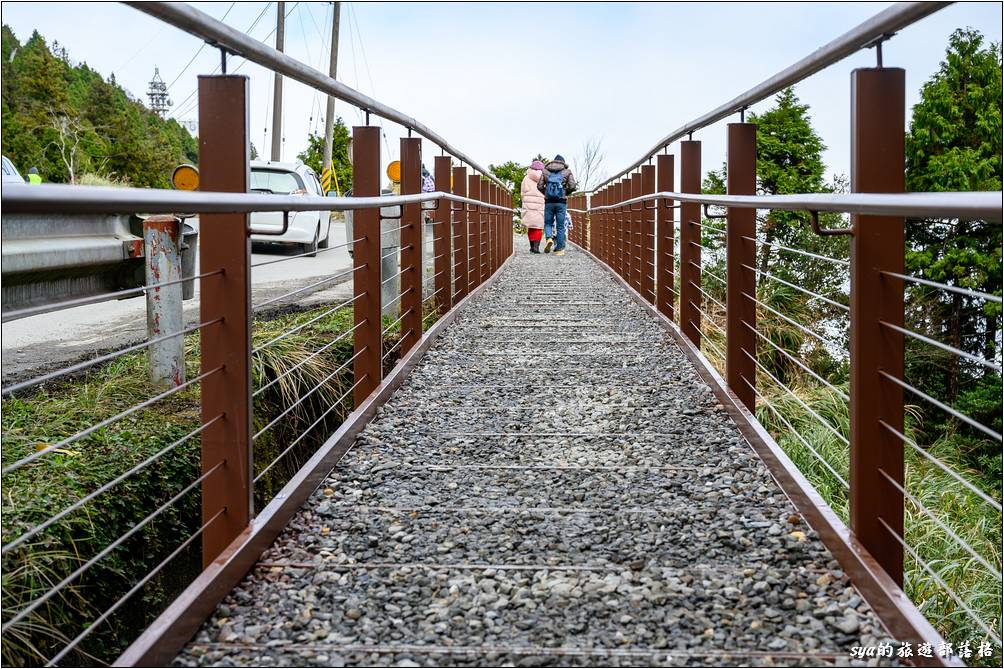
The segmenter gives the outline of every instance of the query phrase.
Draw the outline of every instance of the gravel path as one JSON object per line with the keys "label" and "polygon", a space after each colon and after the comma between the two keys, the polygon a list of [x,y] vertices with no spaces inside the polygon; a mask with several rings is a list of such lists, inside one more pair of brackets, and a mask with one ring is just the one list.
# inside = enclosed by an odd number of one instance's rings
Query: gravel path
{"label": "gravel path", "polygon": [[177,666],[657,666],[849,664],[849,648],[888,640],[879,623],[741,437],[725,411],[660,326],[600,268],[574,249],[564,257],[532,256],[521,248],[502,278],[449,328],[241,585],[231,593],[176,661]]}

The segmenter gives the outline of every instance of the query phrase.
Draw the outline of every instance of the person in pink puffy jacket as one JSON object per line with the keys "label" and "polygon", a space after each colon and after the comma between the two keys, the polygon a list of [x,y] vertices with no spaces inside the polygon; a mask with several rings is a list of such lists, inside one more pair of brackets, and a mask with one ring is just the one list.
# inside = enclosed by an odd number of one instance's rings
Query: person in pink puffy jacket
{"label": "person in pink puffy jacket", "polygon": [[544,194],[540,192],[537,186],[538,182],[542,176],[544,165],[541,161],[534,159],[521,184],[522,212],[522,222],[527,228],[528,239],[530,244],[530,253],[540,254],[540,244],[542,239],[544,223],[544,211],[545,199]]}

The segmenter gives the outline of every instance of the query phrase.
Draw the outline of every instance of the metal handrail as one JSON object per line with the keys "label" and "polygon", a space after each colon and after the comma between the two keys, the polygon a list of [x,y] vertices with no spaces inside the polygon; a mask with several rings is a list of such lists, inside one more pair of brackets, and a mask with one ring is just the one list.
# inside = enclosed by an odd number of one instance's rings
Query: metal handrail
{"label": "metal handrail", "polygon": [[397,123],[429,140],[449,154],[464,162],[500,186],[508,190],[508,186],[479,164],[455,148],[445,139],[415,119],[366,95],[332,78],[192,7],[185,3],[165,2],[125,2],[125,4],[154,17],[231,54],[238,55],[267,69],[305,84],[316,90],[356,106],[364,111]]}
{"label": "metal handrail", "polygon": [[594,188],[595,191],[631,172],[644,163],[652,156],[670,144],[765,99],[778,92],[875,43],[947,6],[951,2],[902,2],[885,9],[802,59],[724,104],[684,125],[663,138],[629,167],[619,172]]}
{"label": "metal handrail", "polygon": [[957,218],[1002,221],[1002,192],[944,192],[891,194],[879,193],[815,194],[797,194],[762,196],[746,195],[731,195],[661,192],[637,197],[614,204],[594,207],[590,211],[607,210],[647,201],[662,199],[744,208],[808,211],[929,218]]}
{"label": "metal handrail", "polygon": [[9,184],[3,188],[2,202],[5,213],[116,213],[120,214],[180,211],[193,211],[201,213],[229,213],[307,211],[340,211],[414,204],[442,199],[471,204],[509,212],[514,209],[440,191],[408,195],[361,197],[286,196],[249,193],[182,191],[159,189],[96,187],[59,184],[30,185],[26,184]]}

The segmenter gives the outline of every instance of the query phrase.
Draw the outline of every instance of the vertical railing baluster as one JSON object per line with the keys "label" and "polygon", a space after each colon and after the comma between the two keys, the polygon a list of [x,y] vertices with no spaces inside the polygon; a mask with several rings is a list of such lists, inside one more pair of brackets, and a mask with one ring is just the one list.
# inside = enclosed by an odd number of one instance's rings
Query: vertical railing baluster
{"label": "vertical railing baluster", "polygon": [[[400,330],[402,342],[398,352],[402,358],[422,337],[423,307],[423,225],[421,203],[402,205],[400,240],[401,288],[402,294],[399,303],[401,317]],[[417,137],[405,137],[400,139],[401,195],[421,193],[422,179],[422,139]]]}
{"label": "vertical railing baluster", "polygon": [[616,269],[619,276],[627,282],[628,277],[627,252],[629,248],[627,241],[626,216],[625,206],[622,204],[625,199],[625,194],[629,192],[628,182],[626,178],[622,178],[616,185],[615,189],[616,193],[616,202],[618,206],[616,210]]}
{"label": "vertical railing baluster", "polygon": [[[640,293],[640,268],[641,254],[640,248],[641,224],[641,204],[631,204],[629,208],[629,260],[630,264],[629,275],[629,285]],[[638,197],[641,193],[641,185],[640,174],[636,172],[629,177],[629,191],[627,195],[627,199]]]}
{"label": "vertical railing baluster", "polygon": [[[882,376],[881,371],[902,380],[904,368],[904,336],[881,323],[904,327],[904,289],[902,280],[891,277],[882,272],[904,273],[904,217],[851,215],[853,233],[850,249],[850,516],[852,531],[894,581],[903,584],[903,548],[895,536],[903,537],[903,495],[889,480],[902,487],[904,474],[903,443],[889,429],[904,432],[903,389]],[[851,192],[904,193],[905,71],[898,68],[854,69],[851,80]]]}
{"label": "vertical railing baluster", "polygon": [[[700,347],[701,337],[700,325],[701,321],[700,307],[701,297],[699,290],[701,283],[701,248],[695,244],[700,244],[701,240],[700,228],[701,208],[698,203],[682,203],[680,221],[680,302],[679,309],[681,330],[695,346]],[[680,177],[680,193],[701,193],[701,142],[694,140],[680,141],[681,172]]]}
{"label": "vertical railing baluster", "polygon": [[[469,205],[462,203],[457,205],[455,212],[457,216],[456,251],[456,281],[454,303],[466,297],[470,290],[468,265],[469,247]],[[467,197],[467,167],[459,166],[453,168],[453,194],[463,197]]]}
{"label": "vertical railing baluster", "polygon": [[[726,379],[730,388],[750,411],[755,411],[756,349],[756,273],[756,248],[754,240],[756,229],[756,209],[729,207],[727,211],[726,236],[727,257],[726,278]],[[729,195],[754,195],[756,191],[756,125],[748,123],[730,123],[727,128],[727,191]]]}
{"label": "vertical railing baluster", "polygon": [[[381,254],[380,213],[379,208],[356,209],[353,215],[353,235],[356,239],[353,245],[354,321],[354,404],[357,409],[381,382],[382,333],[381,320]],[[380,193],[380,128],[376,126],[355,126],[353,130],[353,197],[378,197]]]}
{"label": "vertical railing baluster", "polygon": [[[201,434],[201,469],[203,474],[217,468],[201,485],[202,517],[204,524],[220,514],[205,530],[202,537],[202,562],[205,569],[250,525],[253,512],[253,466],[251,434],[252,417],[250,240],[247,213],[202,213],[199,242],[201,273],[223,272],[203,280],[200,303],[201,322],[220,320],[200,330],[201,373],[223,368],[201,380],[201,423],[212,423]],[[246,76],[199,76],[199,139],[201,188],[208,191],[245,193],[249,191],[248,80]]]}
{"label": "vertical railing baluster", "polygon": [[[645,202],[643,206],[641,231],[642,235],[641,294],[654,305],[656,301],[655,288],[655,275],[656,271],[654,233],[656,202]],[[641,195],[649,195],[655,193],[656,178],[654,165],[643,165],[641,169]]]}
{"label": "vertical railing baluster", "polygon": [[[659,200],[657,212],[657,235],[656,286],[657,294],[656,305],[659,311],[672,321],[674,310],[673,302],[674,278],[674,243],[675,211],[672,207],[675,201],[667,200]],[[672,192],[674,188],[674,156],[669,154],[659,154],[656,159],[658,192]]]}
{"label": "vertical railing baluster", "polygon": [[[453,246],[452,203],[447,200],[439,200],[437,208],[433,213],[433,248],[434,260],[433,265],[436,305],[440,314],[446,314],[453,305],[452,294],[454,290],[452,279],[452,250]],[[450,156],[435,156],[434,163],[434,177],[437,190],[451,193],[451,176],[452,160]]]}

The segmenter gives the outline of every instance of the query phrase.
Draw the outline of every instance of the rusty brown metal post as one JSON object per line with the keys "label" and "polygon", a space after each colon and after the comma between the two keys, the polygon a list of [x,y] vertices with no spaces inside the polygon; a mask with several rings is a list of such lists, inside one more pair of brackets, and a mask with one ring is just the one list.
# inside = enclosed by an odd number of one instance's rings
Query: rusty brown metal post
{"label": "rusty brown metal post", "polygon": [[[456,211],[457,225],[456,240],[455,296],[451,299],[455,303],[467,296],[470,290],[469,277],[469,240],[470,239],[468,204],[457,204]],[[467,167],[453,167],[453,194],[463,197],[467,197]]]}
{"label": "rusty brown metal post", "polygon": [[615,201],[618,205],[615,211],[615,269],[620,277],[627,280],[627,252],[628,246],[626,242],[625,215],[625,207],[621,204],[624,200],[625,191],[630,192],[627,188],[628,183],[626,179],[621,179],[615,186]]}
{"label": "rusty brown metal post", "polygon": [[[382,332],[381,319],[381,249],[379,208],[357,209],[353,217],[353,235],[357,240],[353,244],[354,284],[354,352],[354,406],[358,409],[381,381]],[[380,128],[376,126],[358,126],[353,128],[353,195],[359,197],[378,197],[380,193]]]}
{"label": "rusty brown metal post", "polygon": [[[726,243],[727,250],[726,271],[727,290],[726,303],[726,379],[729,386],[750,412],[755,411],[756,353],[756,273],[756,248],[754,240],[756,231],[756,209],[729,207],[727,212]],[[727,125],[727,194],[732,195],[754,195],[756,191],[756,125],[748,123],[732,123]]]}
{"label": "rusty brown metal post", "polygon": [[[643,204],[641,230],[642,234],[641,291],[643,296],[652,303],[656,303],[655,284],[656,263],[654,255],[655,251],[654,229],[656,202],[648,202]],[[655,193],[655,186],[656,178],[654,165],[643,165],[641,169],[641,194],[648,195]]]}
{"label": "rusty brown metal post", "polygon": [[[632,204],[630,209],[631,213],[630,224],[631,238],[632,242],[630,251],[631,269],[631,285],[641,294],[642,288],[641,284],[643,255],[642,250],[642,223],[644,203]],[[642,194],[641,174],[637,172],[630,177],[630,198],[635,198]]]}
{"label": "rusty brown metal post", "polygon": [[[883,377],[881,372],[902,380],[904,368],[904,336],[881,323],[904,327],[904,289],[902,280],[891,277],[882,272],[904,273],[904,221],[903,217],[851,215],[853,234],[850,250],[850,516],[852,532],[897,584],[903,585],[903,549],[896,536],[903,537],[903,494],[895,487],[903,485],[904,466],[903,443],[889,428],[903,433],[903,388]],[[851,192],[904,193],[904,147],[905,71],[899,68],[855,69],[851,76]]]}
{"label": "rusty brown metal post", "polygon": [[[452,267],[453,229],[452,223],[451,202],[442,199],[433,213],[433,221],[434,287],[437,310],[444,315],[453,305]],[[451,175],[452,159],[446,155],[434,157],[434,177],[438,191],[451,192]]]}
{"label": "rusty brown metal post", "polygon": [[[478,205],[471,205],[471,212],[469,252],[470,268],[469,289],[474,290],[481,282],[482,270],[481,266],[482,260],[482,251],[481,247],[482,235],[482,207]],[[468,198],[480,201],[480,177],[477,173],[468,175]]]}
{"label": "rusty brown metal post", "polygon": [[[492,241],[492,261],[490,274],[494,274],[499,268],[502,249],[501,250],[500,210],[493,210]],[[500,205],[501,199],[501,188],[496,184],[491,184],[492,202],[496,206]]]}
{"label": "rusty brown metal post", "polygon": [[[402,206],[400,241],[401,287],[402,295],[399,302],[401,317],[400,329],[402,341],[399,351],[402,358],[422,337],[423,309],[423,225],[421,203]],[[401,195],[421,193],[422,179],[422,159],[421,155],[422,139],[417,137],[405,137],[400,139]]]}
{"label": "rusty brown metal post", "polygon": [[[672,207],[676,201],[662,200],[658,203],[657,216],[656,303],[657,309],[672,321],[674,310],[673,292],[675,288],[674,261],[675,211]],[[674,155],[662,154],[656,158],[658,192],[674,192]]]}
{"label": "rusty brown metal post", "polygon": [[[680,209],[681,214],[680,221],[680,327],[684,334],[699,348],[701,337],[700,325],[701,319],[700,311],[701,297],[699,290],[701,283],[701,263],[700,242],[701,206],[696,203],[683,203]],[[701,193],[701,142],[693,140],[680,141],[681,172],[680,177],[680,193]]]}
{"label": "rusty brown metal post", "polygon": [[[208,567],[250,524],[253,513],[253,465],[251,435],[252,421],[250,243],[247,214],[205,214],[201,215],[200,264],[202,273],[223,272],[203,280],[200,307],[201,322],[220,320],[200,330],[202,374],[221,368],[201,381],[201,423],[213,423],[201,434],[201,467],[203,474],[213,471],[201,484],[203,523],[220,516],[205,529],[202,539],[202,567]],[[200,166],[201,187],[208,191],[247,193],[249,184],[248,80],[246,76],[199,76]]]}

